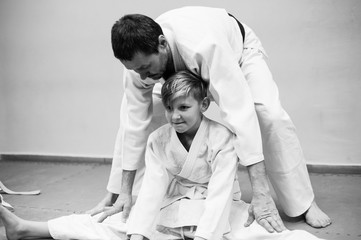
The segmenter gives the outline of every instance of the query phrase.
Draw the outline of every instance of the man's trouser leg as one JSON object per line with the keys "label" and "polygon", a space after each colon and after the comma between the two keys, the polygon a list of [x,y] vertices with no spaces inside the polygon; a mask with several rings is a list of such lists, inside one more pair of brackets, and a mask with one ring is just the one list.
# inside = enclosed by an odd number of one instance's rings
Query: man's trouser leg
{"label": "man's trouser leg", "polygon": [[293,124],[290,118],[281,105],[279,99],[279,95],[277,86],[267,65],[264,54],[260,51],[256,49],[245,49],[244,52],[241,66],[251,90],[255,102],[255,106],[261,129],[267,174],[276,192],[279,202],[288,216],[297,216],[303,214],[310,206],[314,198],[314,194],[306,166],[304,156]]}

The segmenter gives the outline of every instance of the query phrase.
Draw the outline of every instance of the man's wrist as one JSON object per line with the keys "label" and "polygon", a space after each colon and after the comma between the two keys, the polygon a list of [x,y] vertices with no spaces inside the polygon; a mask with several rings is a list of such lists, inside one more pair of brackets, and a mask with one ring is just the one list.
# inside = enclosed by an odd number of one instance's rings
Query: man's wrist
{"label": "man's wrist", "polygon": [[122,180],[121,189],[121,193],[130,195],[132,194],[132,190],[134,182],[136,171],[137,170],[123,170],[122,173]]}
{"label": "man's wrist", "polygon": [[261,197],[262,196],[266,196],[270,194],[270,191],[267,178],[266,173],[264,162],[265,161],[262,161],[255,164],[248,166],[247,167],[253,191],[253,195]]}

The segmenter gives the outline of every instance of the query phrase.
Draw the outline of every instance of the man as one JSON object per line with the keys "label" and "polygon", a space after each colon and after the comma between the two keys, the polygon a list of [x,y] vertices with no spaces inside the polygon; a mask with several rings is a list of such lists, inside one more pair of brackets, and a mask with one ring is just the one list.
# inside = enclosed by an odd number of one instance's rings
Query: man
{"label": "man", "polygon": [[112,44],[115,57],[119,59],[125,67],[124,80],[125,93],[121,109],[121,125],[118,133],[107,196],[90,212],[94,214],[104,210],[103,216],[100,221],[110,215],[123,210],[125,218],[128,214],[132,203],[131,194],[136,192],[141,181],[144,165],[144,150],[149,133],[164,122],[159,121],[160,103],[155,86],[175,71],[188,70],[199,76],[209,84],[209,92],[219,107],[224,121],[236,136],[235,147],[240,163],[247,166],[253,190],[253,196],[249,210],[248,226],[255,220],[270,232],[282,232],[284,227],[270,194],[265,169],[284,210],[290,216],[304,215],[307,223],[314,227],[325,227],[331,223],[329,217],[319,209],[316,203],[301,148],[292,122],[280,104],[276,85],[265,61],[265,51],[255,33],[247,26],[241,23],[223,9],[200,7],[185,7],[164,13],[154,21],[147,16],[135,14],[125,16],[115,23],[112,29]]}

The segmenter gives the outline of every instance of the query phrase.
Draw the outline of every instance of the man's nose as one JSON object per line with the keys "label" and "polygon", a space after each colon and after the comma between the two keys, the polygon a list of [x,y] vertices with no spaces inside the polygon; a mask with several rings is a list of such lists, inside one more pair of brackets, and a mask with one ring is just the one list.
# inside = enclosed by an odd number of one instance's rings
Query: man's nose
{"label": "man's nose", "polygon": [[145,80],[148,76],[149,75],[148,72],[142,72],[144,73],[139,73],[140,76],[142,80]]}

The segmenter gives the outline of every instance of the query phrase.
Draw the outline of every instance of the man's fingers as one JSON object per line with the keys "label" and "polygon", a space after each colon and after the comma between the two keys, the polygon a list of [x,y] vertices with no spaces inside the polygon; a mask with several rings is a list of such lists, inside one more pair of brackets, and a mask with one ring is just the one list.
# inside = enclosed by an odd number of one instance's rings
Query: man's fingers
{"label": "man's fingers", "polygon": [[108,217],[108,215],[105,211],[98,219],[97,222],[101,223],[102,222]]}
{"label": "man's fingers", "polygon": [[258,222],[259,224],[269,232],[272,233],[274,232],[274,229],[267,220],[263,218],[264,219],[260,219]]}
{"label": "man's fingers", "polygon": [[106,208],[109,210],[105,210],[102,215],[98,218],[98,222],[102,222],[108,217],[113,215],[118,212],[119,212],[119,210],[113,207],[109,208]]}
{"label": "man's fingers", "polygon": [[287,227],[285,227],[283,222],[279,216],[277,216],[275,220],[275,224],[274,228],[277,232],[281,232],[287,229],[285,228]]}
{"label": "man's fingers", "polygon": [[251,204],[248,210],[248,214],[249,212],[248,218],[245,224],[243,225],[246,227],[250,226],[254,221],[255,219],[253,211],[253,208]]}
{"label": "man's fingers", "polygon": [[276,215],[270,216],[258,219],[257,222],[262,226],[269,232],[271,232],[271,233],[275,231],[280,232],[284,231],[286,229],[283,223],[278,214]]}
{"label": "man's fingers", "polygon": [[123,216],[123,220],[124,222],[128,219],[130,212],[131,208],[130,204],[129,206],[127,205],[125,207],[124,205],[122,216]]}
{"label": "man's fingers", "polygon": [[275,208],[272,212],[272,215],[267,219],[268,221],[274,229],[275,230],[278,232],[282,232],[282,231],[286,230],[286,229],[280,216],[278,211]]}
{"label": "man's fingers", "polygon": [[91,214],[89,215],[93,216],[103,211],[103,208],[96,207],[96,208],[91,209],[85,212],[87,214]]}
{"label": "man's fingers", "polygon": [[245,224],[243,225],[246,227],[250,226],[254,221],[256,219],[252,216],[254,215],[249,215],[249,216]]}

